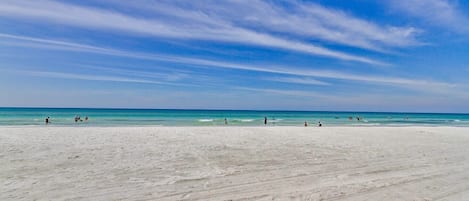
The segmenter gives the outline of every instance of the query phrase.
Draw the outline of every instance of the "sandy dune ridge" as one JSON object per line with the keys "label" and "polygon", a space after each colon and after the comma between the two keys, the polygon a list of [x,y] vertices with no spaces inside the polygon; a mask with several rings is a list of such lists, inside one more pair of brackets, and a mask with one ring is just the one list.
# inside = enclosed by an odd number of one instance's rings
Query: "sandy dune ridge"
{"label": "sandy dune ridge", "polygon": [[445,127],[235,127],[0,127],[0,200],[469,200],[469,128]]}

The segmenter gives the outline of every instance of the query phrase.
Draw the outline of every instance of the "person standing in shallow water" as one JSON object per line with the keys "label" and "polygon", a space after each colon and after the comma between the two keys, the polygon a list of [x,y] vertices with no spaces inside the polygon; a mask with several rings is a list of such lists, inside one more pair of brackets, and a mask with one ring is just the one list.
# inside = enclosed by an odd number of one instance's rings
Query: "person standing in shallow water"
{"label": "person standing in shallow water", "polygon": [[304,123],[305,128],[306,127],[308,126],[307,121],[304,122]]}
{"label": "person standing in shallow water", "polygon": [[48,124],[50,123],[49,118],[51,117],[47,117],[45,120],[45,123]]}
{"label": "person standing in shallow water", "polygon": [[227,119],[225,117],[224,122],[226,126],[228,123]]}
{"label": "person standing in shallow water", "polygon": [[264,117],[264,125],[267,125],[267,117]]}

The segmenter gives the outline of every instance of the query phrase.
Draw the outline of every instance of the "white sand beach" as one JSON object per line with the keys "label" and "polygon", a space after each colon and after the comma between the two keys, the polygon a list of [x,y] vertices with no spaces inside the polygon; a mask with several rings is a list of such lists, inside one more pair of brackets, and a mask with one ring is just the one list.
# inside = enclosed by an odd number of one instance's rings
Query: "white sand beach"
{"label": "white sand beach", "polygon": [[0,127],[0,200],[238,200],[469,200],[469,128],[442,127],[232,127],[42,127]]}

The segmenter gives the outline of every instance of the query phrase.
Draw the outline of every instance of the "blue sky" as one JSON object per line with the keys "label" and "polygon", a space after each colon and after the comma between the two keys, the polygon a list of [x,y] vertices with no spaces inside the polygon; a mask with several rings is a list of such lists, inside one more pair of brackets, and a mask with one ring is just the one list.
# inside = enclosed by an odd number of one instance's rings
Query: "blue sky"
{"label": "blue sky", "polygon": [[469,2],[453,0],[363,0],[269,1],[248,0],[209,1],[147,0],[125,1],[103,0],[99,1],[1,0],[0,5],[0,106],[61,107],[185,108],[206,109],[258,109],[436,112],[469,112]]}

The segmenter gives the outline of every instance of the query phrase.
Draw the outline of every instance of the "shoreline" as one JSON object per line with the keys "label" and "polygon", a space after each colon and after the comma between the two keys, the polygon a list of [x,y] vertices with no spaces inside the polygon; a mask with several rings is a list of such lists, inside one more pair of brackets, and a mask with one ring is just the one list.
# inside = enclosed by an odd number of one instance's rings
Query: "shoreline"
{"label": "shoreline", "polygon": [[319,128],[317,129],[326,128],[469,128],[469,125],[324,125],[320,127],[316,125],[308,125],[307,127],[300,125],[296,126],[290,125],[271,125],[267,126],[261,125],[260,126],[242,125],[204,125],[200,126],[196,125],[158,125],[55,125],[49,124],[51,125],[0,125],[0,129],[3,128],[60,128],[130,128],[134,127],[151,128],[306,128],[304,129],[313,128]]}

